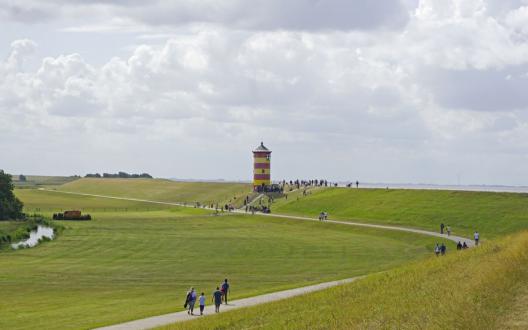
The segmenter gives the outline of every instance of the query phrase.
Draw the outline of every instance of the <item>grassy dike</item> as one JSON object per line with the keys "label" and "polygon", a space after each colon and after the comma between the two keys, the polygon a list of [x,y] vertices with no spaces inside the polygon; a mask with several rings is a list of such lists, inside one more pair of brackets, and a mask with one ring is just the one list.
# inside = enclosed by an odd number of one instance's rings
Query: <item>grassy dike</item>
{"label": "grassy dike", "polygon": [[274,213],[297,215],[303,215],[315,217],[322,211],[327,211],[331,219],[352,220],[360,222],[386,224],[420,228],[438,232],[440,223],[449,224],[452,228],[453,234],[471,237],[474,231],[478,230],[484,239],[497,237],[524,229],[528,229],[528,194],[483,192],[427,190],[327,188],[313,190],[312,194],[304,197],[300,194],[293,195],[287,200],[279,200],[271,207]]}
{"label": "grassy dike", "polygon": [[526,319],[525,313],[520,313],[516,302],[526,300],[523,288],[528,285],[528,232],[522,232],[487,244],[474,249],[414,263],[378,274],[371,275],[364,279],[353,283],[290,299],[226,313],[194,321],[167,326],[159,329],[328,329],[502,329],[507,328],[514,329]]}
{"label": "grassy dike", "polygon": [[94,194],[135,198],[168,202],[182,202],[221,203],[227,203],[236,199],[241,199],[251,192],[252,189],[250,184],[242,183],[208,182],[180,182],[164,179],[108,179],[85,178],[70,182],[58,187],[57,190]]}

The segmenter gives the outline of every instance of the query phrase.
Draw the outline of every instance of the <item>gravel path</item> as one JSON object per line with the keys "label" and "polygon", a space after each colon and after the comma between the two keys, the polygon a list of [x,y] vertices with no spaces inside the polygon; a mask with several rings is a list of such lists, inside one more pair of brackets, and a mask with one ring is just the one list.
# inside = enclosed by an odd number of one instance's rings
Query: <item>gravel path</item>
{"label": "gravel path", "polygon": [[[327,282],[314,285],[257,296],[233,301],[226,305],[221,306],[221,312],[247,307],[292,297],[355,281],[361,277],[356,277],[337,281]],[[96,329],[99,330],[131,330],[148,329],[173,323],[187,321],[199,318],[201,316],[190,316],[184,311],[146,318]],[[391,230],[407,232],[437,237],[463,243],[465,242],[470,247],[474,246],[473,240],[464,237],[442,234],[435,232],[418,229],[384,225],[361,223],[349,221],[326,220],[323,222],[335,224],[347,225],[385,230]],[[170,202],[153,201],[141,199],[90,194],[60,191],[40,188],[42,190],[59,193],[87,196],[123,200],[134,201],[158,204],[188,207],[195,207],[189,204]],[[274,214],[269,214],[255,213],[260,216],[275,217],[306,221],[320,221],[313,218],[298,216]],[[205,307],[204,315],[214,315],[214,308],[208,300],[209,306]],[[236,210],[232,213],[241,214],[246,214],[244,211]],[[199,315],[199,307],[194,309]]]}
{"label": "gravel path", "polygon": [[[276,292],[248,298],[231,301],[228,305],[222,304],[220,308],[220,312],[228,311],[280,300],[317,291],[355,281],[362,277],[357,277],[348,279],[323,283],[294,289]],[[185,311],[146,318],[106,327],[98,328],[95,330],[138,330],[149,329],[173,323],[193,320],[201,317],[198,315],[190,316]],[[208,299],[203,315],[215,315],[214,306]],[[194,310],[195,314],[199,314],[199,308],[197,304]]]}

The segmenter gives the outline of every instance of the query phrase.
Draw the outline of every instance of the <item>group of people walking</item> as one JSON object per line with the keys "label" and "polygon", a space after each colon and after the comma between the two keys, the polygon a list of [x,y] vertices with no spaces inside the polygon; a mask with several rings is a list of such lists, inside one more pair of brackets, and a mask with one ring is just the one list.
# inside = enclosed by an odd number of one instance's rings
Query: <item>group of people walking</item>
{"label": "group of people walking", "polygon": [[440,246],[438,243],[436,243],[434,251],[435,251],[436,256],[443,255],[445,255],[447,248],[445,244],[443,242]]}
{"label": "group of people walking", "polygon": [[[437,242],[434,251],[437,256],[441,254],[442,255],[446,254],[445,253],[447,248],[443,242],[440,246]],[[444,234],[445,232],[449,237],[451,234],[451,227],[448,225],[444,225],[442,222],[440,225],[440,234]],[[457,250],[463,250],[469,248],[469,247],[466,242],[464,242],[458,241],[457,246]],[[475,242],[475,246],[478,246],[479,244],[480,235],[478,231],[474,231],[473,237]]]}
{"label": "group of people walking", "polygon": [[[205,293],[203,292],[198,296],[194,286],[187,292],[184,307],[189,315],[194,315],[194,309],[197,299],[199,303],[200,315],[203,315],[206,303]],[[219,286],[215,288],[217,289],[213,292],[211,301],[215,304],[215,312],[219,313],[220,309],[220,305],[223,303],[227,305],[228,301],[228,294],[230,286],[226,278],[223,283]]]}
{"label": "group of people walking", "polygon": [[444,229],[446,232],[448,237],[449,235],[450,237],[451,232],[451,228],[448,224],[446,227],[443,223],[441,223],[440,228],[440,233],[443,234],[444,234]]}
{"label": "group of people walking", "polygon": [[[444,234],[444,231],[449,237],[451,234],[451,227],[448,225],[444,225],[442,222],[440,225],[440,234]],[[478,246],[479,242],[480,235],[478,231],[475,231],[473,237],[474,237],[475,245]],[[466,244],[465,242],[464,244]]]}
{"label": "group of people walking", "polygon": [[457,244],[457,250],[461,250],[466,249],[468,248],[468,244],[467,246],[466,242],[461,243],[460,240]]}
{"label": "group of people walking", "polygon": [[326,211],[322,211],[321,213],[320,211],[319,217],[319,221],[323,221],[328,219],[328,213]]}

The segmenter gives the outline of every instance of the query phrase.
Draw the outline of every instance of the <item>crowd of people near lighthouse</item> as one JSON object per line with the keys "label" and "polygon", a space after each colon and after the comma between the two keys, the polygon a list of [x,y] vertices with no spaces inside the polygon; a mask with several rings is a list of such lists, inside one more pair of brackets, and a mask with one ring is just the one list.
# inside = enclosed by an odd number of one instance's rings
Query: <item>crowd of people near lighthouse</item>
{"label": "crowd of people near lighthouse", "polygon": [[[326,179],[298,179],[294,180],[283,180],[279,183],[284,190],[290,189],[289,190],[305,188],[318,187],[338,187],[339,183],[329,181]],[[355,184],[350,183],[345,186],[347,187],[351,187]],[[359,187],[359,183],[357,180],[355,183],[356,187]]]}
{"label": "crowd of people near lighthouse", "polygon": [[[207,300],[204,291],[198,296],[197,292],[194,287],[191,287],[189,291],[187,292],[185,300],[184,307],[187,311],[187,315],[195,315],[194,312],[197,300],[199,304],[200,315],[203,315],[205,308]],[[228,283],[228,279],[225,279],[223,283],[217,287],[215,291],[211,294],[211,301],[215,306],[215,313],[219,313],[221,304],[223,303],[227,305],[228,303],[228,294],[230,291],[230,284]]]}

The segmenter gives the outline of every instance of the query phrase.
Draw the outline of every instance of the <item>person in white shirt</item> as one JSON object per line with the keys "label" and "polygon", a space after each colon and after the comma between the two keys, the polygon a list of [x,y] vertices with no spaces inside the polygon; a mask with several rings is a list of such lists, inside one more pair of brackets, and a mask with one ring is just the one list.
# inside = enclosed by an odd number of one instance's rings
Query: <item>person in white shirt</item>
{"label": "person in white shirt", "polygon": [[475,245],[478,246],[479,242],[479,235],[478,231],[475,231],[474,235]]}
{"label": "person in white shirt", "polygon": [[204,292],[202,292],[200,298],[199,296],[200,311],[200,315],[203,315],[203,313],[205,306],[205,297]]}

